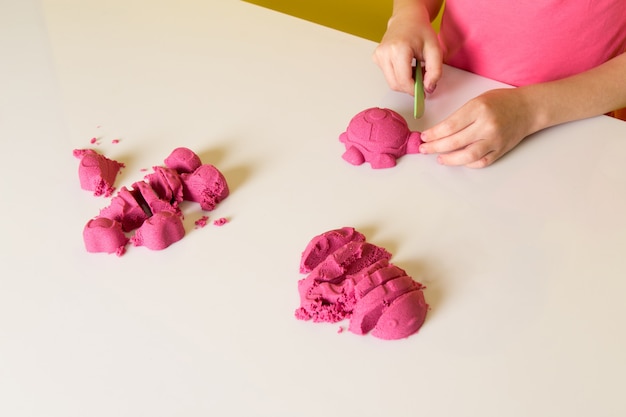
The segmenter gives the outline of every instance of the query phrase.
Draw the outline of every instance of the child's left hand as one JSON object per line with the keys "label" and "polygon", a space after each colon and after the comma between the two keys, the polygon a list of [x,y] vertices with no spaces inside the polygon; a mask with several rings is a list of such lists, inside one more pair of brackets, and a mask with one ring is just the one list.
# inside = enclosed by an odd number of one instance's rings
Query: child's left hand
{"label": "child's left hand", "polygon": [[527,136],[532,133],[532,127],[533,114],[520,89],[512,89],[491,90],[471,100],[446,119],[434,126],[422,132],[422,138],[424,142],[420,147],[420,152],[427,154],[438,154],[438,162],[444,165],[462,165],[472,168],[482,168],[491,164],[517,145]]}

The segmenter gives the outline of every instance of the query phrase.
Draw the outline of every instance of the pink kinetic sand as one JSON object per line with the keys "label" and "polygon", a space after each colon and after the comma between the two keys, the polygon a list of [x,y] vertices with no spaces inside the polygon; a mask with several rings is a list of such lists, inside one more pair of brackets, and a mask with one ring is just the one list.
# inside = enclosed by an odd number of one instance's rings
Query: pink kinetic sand
{"label": "pink kinetic sand", "polygon": [[113,197],[109,206],[101,210],[99,216],[111,219],[120,222],[124,231],[128,232],[139,227],[148,217],[148,215],[141,206],[132,192],[125,187],[122,187],[114,198]]}
{"label": "pink kinetic sand", "polygon": [[173,150],[171,154],[164,161],[166,167],[176,170],[179,173],[190,173],[194,171],[202,164],[200,158],[194,152],[187,148],[180,147]]}
{"label": "pink kinetic sand", "polygon": [[146,176],[146,179],[149,183],[151,188],[155,191],[159,198],[167,201],[173,205],[177,205],[183,201],[183,185],[179,174],[176,170],[169,168],[156,166],[153,173]]}
{"label": "pink kinetic sand", "polygon": [[395,167],[397,159],[406,154],[419,153],[419,146],[422,142],[420,132],[411,132],[405,119],[399,114],[391,109],[374,107],[364,110],[353,117],[348,126],[346,131],[339,136],[339,140],[345,144],[346,150],[342,156],[344,160],[354,165],[360,165],[368,161],[373,169]]}
{"label": "pink kinetic sand", "polygon": [[194,222],[195,228],[202,228],[206,226],[208,222],[209,218],[208,216],[202,216]]}
{"label": "pink kinetic sand", "polygon": [[365,236],[358,232],[353,228],[349,227],[345,227],[340,229],[330,231],[314,237],[309,243],[302,254],[300,268],[300,273],[306,273],[310,272],[329,255],[334,252],[340,247],[351,241],[365,241]]}
{"label": "pink kinetic sand", "polygon": [[212,165],[208,164],[203,164],[196,169],[191,173],[182,173],[181,177],[183,184],[184,199],[200,203],[202,209],[208,211],[214,210],[215,206],[229,195],[229,189],[226,180],[220,171]]}
{"label": "pink kinetic sand", "polygon": [[222,226],[228,223],[228,219],[223,217],[217,219],[212,223],[216,226]]}
{"label": "pink kinetic sand", "polygon": [[176,214],[180,214],[180,210],[168,201],[161,199],[154,189],[147,183],[143,181],[139,181],[132,184],[134,190],[133,194],[138,202],[143,208],[149,217],[155,213],[163,211],[168,211]]}
{"label": "pink kinetic sand", "polygon": [[307,279],[317,283],[322,282],[340,283],[345,280],[347,276],[355,274],[359,272],[363,269],[383,259],[387,260],[391,258],[391,254],[383,248],[364,241],[351,241],[340,247],[331,253],[310,272]]}
{"label": "pink kinetic sand", "polygon": [[124,233],[121,224],[117,221],[105,218],[96,218],[89,221],[84,228],[83,235],[85,246],[88,252],[98,252],[115,253],[123,249],[129,241]]}
{"label": "pink kinetic sand", "polygon": [[75,157],[80,159],[79,170],[79,177],[81,188],[88,191],[93,191],[95,196],[102,196],[109,197],[113,192],[115,188],[113,184],[118,173],[124,166],[122,163],[109,159],[93,150],[87,149],[77,149],[72,152]]}
{"label": "pink kinetic sand", "polygon": [[184,237],[185,232],[181,217],[169,211],[162,211],[156,213],[146,220],[139,228],[131,239],[134,246],[144,246],[153,250],[161,250],[180,240]]}
{"label": "pink kinetic sand", "polygon": [[[185,234],[179,203],[185,200],[199,202],[204,210],[213,210],[218,203],[228,196],[229,190],[225,179],[218,169],[208,164],[202,165],[198,156],[192,151],[186,148],[176,148],[165,161],[168,167],[154,167],[154,173],[145,176],[146,181],[133,182],[131,189],[124,187],[113,197],[109,206],[101,210],[97,218],[90,220],[85,227],[83,235],[86,248],[90,252],[102,252],[122,254],[129,241],[135,246],[143,246],[153,250],[162,250],[183,238]],[[81,164],[90,167],[95,165],[97,169],[85,170],[81,177],[82,181],[104,178],[102,182],[110,186],[99,188],[112,191],[112,185],[115,175],[111,175],[112,169],[124,165],[110,160],[90,150],[74,150],[74,156],[81,158]],[[134,230],[135,234],[129,240],[126,234]],[[200,221],[206,225],[207,216],[203,216]]]}
{"label": "pink kinetic sand", "polygon": [[423,295],[423,286],[407,275],[405,271],[389,262],[391,255],[385,249],[366,242],[364,236],[352,228],[345,227],[324,233],[313,238],[302,255],[300,269],[302,273],[310,272],[306,277],[298,281],[298,289],[300,297],[300,306],[295,313],[296,318],[316,322],[336,322],[346,319],[350,320],[348,330],[353,333],[362,335],[370,332],[376,337],[389,340],[405,338],[418,331],[425,319],[428,307]]}

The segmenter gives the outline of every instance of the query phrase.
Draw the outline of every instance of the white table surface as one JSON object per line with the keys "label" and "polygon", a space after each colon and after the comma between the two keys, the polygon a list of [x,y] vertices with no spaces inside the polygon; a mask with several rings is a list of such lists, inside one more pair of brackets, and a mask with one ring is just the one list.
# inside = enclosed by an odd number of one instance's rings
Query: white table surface
{"label": "white table surface", "polygon": [[[409,118],[412,98],[390,91],[371,59],[374,43],[240,1],[5,0],[0,3],[0,111],[2,226],[0,297],[0,416],[139,416],[283,416],[576,417],[625,415],[626,223],[626,124],[604,116],[556,127],[535,135],[490,168],[479,170],[438,166],[433,156],[406,155],[393,170],[351,166],[340,158],[344,147],[337,139],[353,115],[370,106],[390,107]],[[131,247],[124,256],[86,253],[82,239],[82,226],[109,202],[80,189],[73,149],[91,147],[126,164],[116,186],[130,185],[179,146],[190,147],[225,173],[232,195],[208,215],[230,219],[227,225],[194,230],[192,222],[202,214],[196,205],[185,205],[187,236],[163,252]],[[299,256],[312,236],[340,226],[354,226],[393,254],[392,260],[424,285],[431,310],[419,334],[393,342],[338,331],[338,324],[316,324],[295,320]],[[422,130],[446,116],[471,97],[500,84],[448,67],[421,120],[409,120],[412,130]]]}

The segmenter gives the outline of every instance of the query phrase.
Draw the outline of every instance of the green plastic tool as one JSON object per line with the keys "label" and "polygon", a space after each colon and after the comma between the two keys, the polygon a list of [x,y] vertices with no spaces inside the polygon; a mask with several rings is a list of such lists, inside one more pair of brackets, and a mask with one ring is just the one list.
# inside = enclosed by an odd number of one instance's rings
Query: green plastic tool
{"label": "green plastic tool", "polygon": [[421,66],[417,65],[415,68],[414,75],[415,82],[414,87],[414,117],[415,119],[419,118],[423,115],[425,106],[424,99],[424,90],[422,74]]}

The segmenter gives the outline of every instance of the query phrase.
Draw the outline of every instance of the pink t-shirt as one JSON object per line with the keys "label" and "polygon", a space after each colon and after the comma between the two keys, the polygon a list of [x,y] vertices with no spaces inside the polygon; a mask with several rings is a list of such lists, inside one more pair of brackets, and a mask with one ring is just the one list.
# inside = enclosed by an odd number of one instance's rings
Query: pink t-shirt
{"label": "pink t-shirt", "polygon": [[441,25],[440,36],[445,52],[444,63],[515,86],[530,84],[558,79],[588,70],[626,51],[626,0],[539,0],[535,1],[493,0],[447,0]]}

